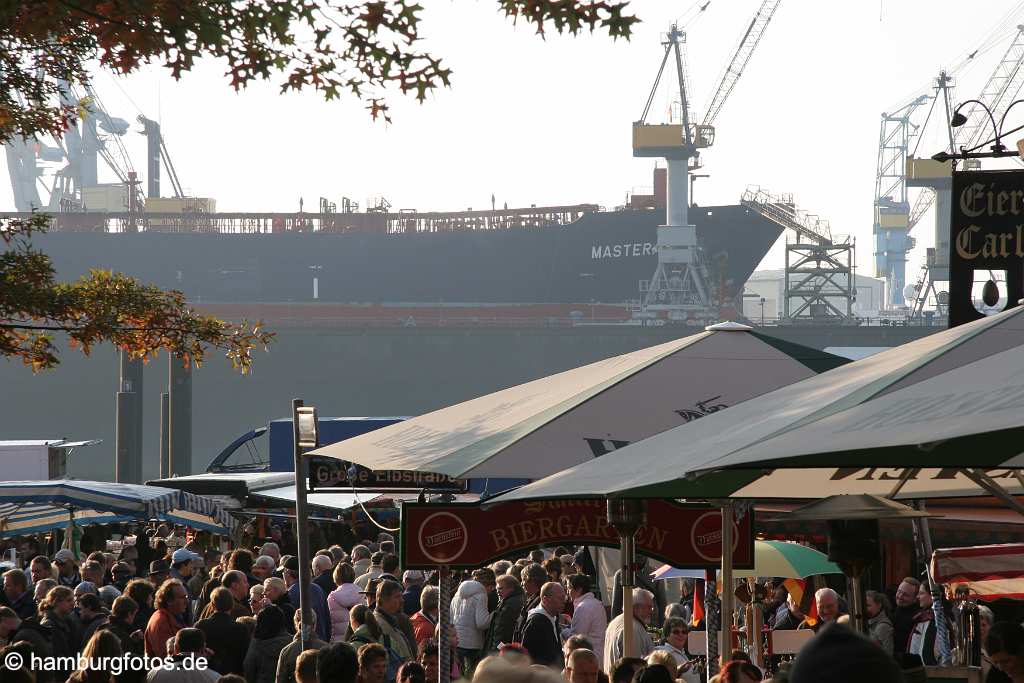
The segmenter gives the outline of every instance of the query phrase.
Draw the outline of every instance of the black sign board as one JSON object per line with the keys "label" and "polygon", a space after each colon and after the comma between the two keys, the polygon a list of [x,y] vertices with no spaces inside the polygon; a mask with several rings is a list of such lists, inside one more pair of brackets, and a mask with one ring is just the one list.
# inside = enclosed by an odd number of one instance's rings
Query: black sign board
{"label": "black sign board", "polygon": [[433,473],[401,470],[372,470],[338,460],[313,458],[309,466],[309,491],[331,489],[352,489],[395,490],[426,489],[433,491],[456,492],[465,492],[467,488],[467,481]]}
{"label": "black sign board", "polygon": [[1005,298],[1004,308],[1015,307],[1024,296],[1024,171],[965,171],[953,173],[950,248],[949,326],[954,327],[986,316],[976,305],[975,282],[989,280],[989,271],[1005,271],[1006,283],[998,282],[1001,302]]}

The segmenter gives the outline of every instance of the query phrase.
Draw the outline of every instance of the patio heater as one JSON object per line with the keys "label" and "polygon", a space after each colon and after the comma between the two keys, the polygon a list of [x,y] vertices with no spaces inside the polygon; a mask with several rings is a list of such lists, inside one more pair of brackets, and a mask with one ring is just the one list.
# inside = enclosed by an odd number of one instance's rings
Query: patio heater
{"label": "patio heater", "polygon": [[646,523],[646,501],[634,499],[608,499],[607,504],[607,517],[609,524],[615,528],[620,537],[622,594],[623,598],[623,656],[628,657],[635,656],[636,648],[632,621],[633,607],[632,591],[635,586],[636,559],[635,554],[635,535],[638,529]]}

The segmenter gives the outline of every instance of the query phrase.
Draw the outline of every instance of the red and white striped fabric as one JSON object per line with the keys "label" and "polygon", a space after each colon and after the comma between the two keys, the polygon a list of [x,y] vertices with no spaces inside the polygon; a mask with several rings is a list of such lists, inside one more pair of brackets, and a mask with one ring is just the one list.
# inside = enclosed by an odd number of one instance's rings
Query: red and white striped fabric
{"label": "red and white striped fabric", "polygon": [[993,600],[1001,598],[1011,598],[1024,599],[1024,543],[1018,543],[935,550],[933,554],[931,567],[934,580],[944,584],[966,584],[972,597],[983,600]]}

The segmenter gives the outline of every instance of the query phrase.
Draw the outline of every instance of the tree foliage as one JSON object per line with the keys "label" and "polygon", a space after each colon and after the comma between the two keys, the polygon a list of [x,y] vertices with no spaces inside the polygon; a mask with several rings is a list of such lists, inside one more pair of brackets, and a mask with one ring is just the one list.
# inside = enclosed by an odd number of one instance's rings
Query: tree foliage
{"label": "tree foliage", "polygon": [[[450,84],[451,72],[438,57],[418,49],[421,6],[413,0],[358,0],[346,3],[329,0],[26,0],[0,3],[0,142],[43,135],[60,136],[89,107],[88,98],[75,99],[74,87],[89,85],[89,70],[97,65],[125,75],[151,63],[164,65],[176,79],[192,69],[199,57],[215,57],[225,64],[229,84],[237,90],[257,80],[277,80],[282,92],[312,88],[330,100],[347,93],[363,102],[373,117],[388,119],[387,92],[393,89],[422,101],[431,90]],[[88,354],[94,345],[108,340],[136,357],[147,358],[164,349],[199,365],[210,347],[222,350],[237,369],[249,371],[253,349],[268,344],[273,336],[257,324],[232,325],[189,309],[181,292],[165,291],[120,274],[95,269],[75,283],[57,283],[50,258],[32,247],[31,234],[47,229],[48,217],[34,214],[30,219],[0,218],[0,356],[20,358],[37,371],[58,364],[54,333],[65,333],[72,346]],[[549,26],[559,33],[604,30],[614,38],[627,37],[638,18],[626,13],[627,0],[498,0],[498,10],[514,22],[525,21],[543,36]]]}
{"label": "tree foliage", "polygon": [[0,235],[6,247],[0,253],[0,356],[20,358],[35,370],[51,368],[59,363],[53,333],[65,333],[72,347],[80,348],[87,355],[96,343],[109,341],[136,358],[148,358],[163,350],[179,355],[188,363],[201,364],[209,347],[222,350],[235,367],[246,373],[251,367],[253,350],[270,342],[274,335],[246,322],[234,325],[198,313],[187,306],[181,293],[141,284],[133,278],[103,270],[94,270],[74,283],[58,283],[49,257],[31,246],[31,234],[47,229],[48,217],[36,213],[30,219],[0,219]]}
{"label": "tree foliage", "polygon": [[[363,101],[373,117],[389,118],[385,91],[393,87],[422,101],[430,90],[450,84],[451,73],[440,58],[418,49],[422,7],[413,0],[363,0],[347,3],[328,0],[31,0],[0,3],[0,143],[14,136],[30,137],[38,132],[59,135],[75,117],[77,106],[65,84],[86,85],[91,61],[125,75],[148,63],[163,64],[176,79],[192,68],[199,57],[211,56],[223,60],[230,85],[239,90],[255,80],[277,79],[282,91],[314,88],[329,100],[347,93]],[[628,37],[637,18],[626,13],[627,0],[498,0],[498,9],[514,21],[524,20],[543,35],[548,26],[560,33],[604,29],[613,37]]]}

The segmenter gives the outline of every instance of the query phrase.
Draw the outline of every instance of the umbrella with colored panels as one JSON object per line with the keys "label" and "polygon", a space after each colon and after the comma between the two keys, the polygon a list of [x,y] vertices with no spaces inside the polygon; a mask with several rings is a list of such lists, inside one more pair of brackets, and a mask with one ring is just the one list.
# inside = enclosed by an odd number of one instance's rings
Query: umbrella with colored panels
{"label": "umbrella with colored panels", "polygon": [[[755,541],[755,567],[750,570],[733,570],[733,576],[737,578],[756,577],[803,578],[824,574],[842,574],[840,567],[829,560],[825,554],[797,543],[784,541]],[[704,579],[705,574],[704,570],[698,570],[675,568],[665,564],[653,572],[652,577],[657,580],[684,577]]]}

